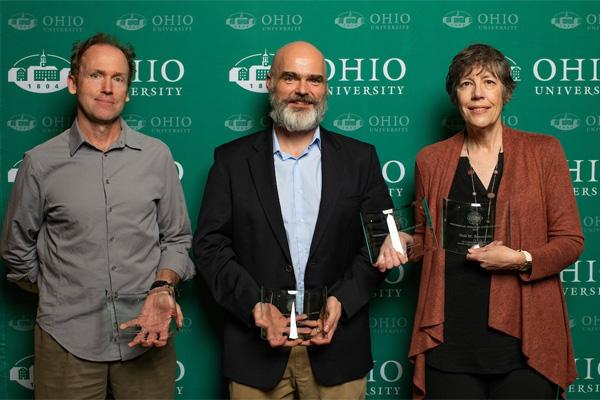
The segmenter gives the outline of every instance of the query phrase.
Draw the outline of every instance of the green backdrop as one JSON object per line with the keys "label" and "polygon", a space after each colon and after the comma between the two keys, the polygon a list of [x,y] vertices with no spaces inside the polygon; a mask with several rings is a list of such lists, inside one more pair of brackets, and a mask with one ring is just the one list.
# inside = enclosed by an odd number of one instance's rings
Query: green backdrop
{"label": "green backdrop", "polygon": [[[1,16],[0,145],[0,209],[3,213],[23,152],[64,130],[73,122],[74,100],[64,88],[72,42],[100,31],[113,33],[136,46],[138,71],[130,89],[131,100],[123,114],[131,126],[168,143],[177,161],[193,226],[196,220],[213,147],[268,125],[264,76],[275,50],[289,40],[310,40],[322,50],[328,60],[330,93],[329,110],[323,126],[376,145],[391,194],[397,206],[409,203],[413,194],[413,167],[416,151],[460,129],[462,121],[444,94],[444,76],[452,56],[469,44],[482,41],[497,47],[509,57],[518,86],[502,117],[505,124],[520,129],[551,134],[560,139],[566,151],[586,240],[586,249],[580,260],[561,274],[569,310],[579,377],[568,389],[569,398],[600,399],[600,272],[597,260],[600,250],[599,155],[600,133],[600,3],[596,1],[300,1],[117,1],[96,2],[2,1]],[[368,398],[409,398],[412,369],[406,358],[420,271],[419,265],[409,265],[393,272],[373,298],[371,321],[375,366],[369,377]],[[215,306],[200,280],[183,284],[181,303],[186,316],[184,329],[177,338],[178,362],[177,399],[216,398],[225,396],[220,359],[222,313]],[[32,335],[37,297],[3,281],[0,299],[0,398],[31,398]]]}

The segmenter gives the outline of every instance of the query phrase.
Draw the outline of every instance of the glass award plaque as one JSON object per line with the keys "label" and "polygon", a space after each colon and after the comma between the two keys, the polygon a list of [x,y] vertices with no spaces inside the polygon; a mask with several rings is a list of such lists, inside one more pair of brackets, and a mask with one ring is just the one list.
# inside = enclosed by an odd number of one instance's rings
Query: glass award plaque
{"label": "glass award plaque", "polygon": [[[149,292],[133,293],[112,293],[107,291],[106,296],[106,307],[111,325],[110,329],[112,341],[122,343],[129,343],[141,332],[141,328],[138,324],[121,330],[121,324],[137,319],[140,315]],[[168,321],[169,325],[168,333],[170,337],[174,336],[178,330],[176,322],[176,304],[174,296],[166,292],[153,294],[154,298],[160,311],[156,314],[147,320],[148,327],[158,330],[158,327]]]}
{"label": "glass award plaque", "polygon": [[[272,304],[285,317],[289,319],[288,323],[289,329],[288,340],[294,340],[300,338],[306,340],[310,339],[310,334],[303,332],[308,332],[312,329],[307,328],[303,321],[316,321],[324,318],[326,311],[327,288],[323,288],[299,290],[274,289],[261,287],[261,304]],[[261,337],[266,340],[266,332],[261,328]]]}
{"label": "glass award plaque", "polygon": [[[402,254],[409,255],[413,252],[421,253],[425,248],[416,249],[414,246],[425,247],[422,241],[417,245],[408,245],[408,247],[402,245],[402,234],[414,235],[416,231],[422,233],[427,229],[434,240],[430,242],[436,244],[435,235],[431,217],[426,199],[423,199],[419,205],[415,202],[399,208],[370,212],[361,213],[361,221],[371,263],[375,263],[379,255],[380,248],[389,235],[393,248]],[[417,218],[417,213],[422,213],[424,218]]]}
{"label": "glass award plaque", "polygon": [[443,223],[442,235],[443,248],[447,251],[459,254],[467,254],[469,249],[473,247],[482,247],[497,239],[505,245],[510,247],[510,230],[509,207],[508,202],[498,201],[494,199],[476,203],[456,201],[451,199],[443,199],[442,209]]}

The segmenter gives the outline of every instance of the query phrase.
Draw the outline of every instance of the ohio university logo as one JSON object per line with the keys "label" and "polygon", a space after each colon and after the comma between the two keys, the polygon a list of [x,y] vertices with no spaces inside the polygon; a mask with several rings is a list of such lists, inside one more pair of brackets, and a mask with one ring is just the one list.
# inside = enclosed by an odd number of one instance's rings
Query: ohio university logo
{"label": "ohio university logo", "polygon": [[443,18],[442,17],[442,22],[446,25],[452,28],[457,29],[465,28],[472,24],[474,18],[470,14],[464,11],[457,10],[453,10],[445,14]]}
{"label": "ohio university logo", "polygon": [[33,382],[34,366],[33,368],[34,355],[29,356],[25,357],[15,363],[15,364],[10,370],[9,375],[11,380],[28,389],[33,390]]}
{"label": "ohio university logo", "polygon": [[25,13],[19,13],[11,16],[8,21],[8,25],[17,30],[24,31],[32,29],[37,26],[37,19],[33,15]]}
{"label": "ohio university logo", "polygon": [[565,12],[560,12],[554,15],[551,20],[551,24],[560,29],[564,30],[568,30],[573,29],[579,26],[582,22],[582,18],[578,14],[567,11],[563,11]]}
{"label": "ohio university logo", "polygon": [[255,123],[251,117],[247,115],[239,113],[241,114],[230,115],[225,121],[224,124],[225,127],[234,132],[245,132],[250,130],[255,127]]}
{"label": "ohio university logo", "polygon": [[360,27],[365,24],[365,19],[363,15],[354,11],[347,11],[338,15],[335,19],[335,24],[340,27],[344,29],[350,29],[348,30],[356,29]]}
{"label": "ohio university logo", "polygon": [[513,80],[517,82],[521,81],[521,77],[522,69],[512,58],[506,57],[505,56],[506,59],[509,63],[511,70],[511,76]]}
{"label": "ohio university logo", "polygon": [[130,14],[125,14],[119,17],[116,21],[116,26],[124,30],[129,31],[135,31],[139,30],[143,28],[147,25],[146,19],[144,15],[133,13],[128,13]]}
{"label": "ohio university logo", "polygon": [[343,114],[338,116],[333,122],[333,126],[342,131],[349,132],[356,131],[364,126],[364,121],[361,116],[354,114],[349,113]]}
{"label": "ohio university logo", "polygon": [[561,113],[552,117],[550,121],[550,125],[555,128],[561,131],[571,131],[577,128],[581,125],[581,119],[577,115],[570,113]]}
{"label": "ohio university logo", "polygon": [[[328,94],[334,96],[377,96],[404,95],[405,87],[401,81],[406,77],[407,65],[403,59],[396,57],[383,58],[375,56],[367,58],[347,58],[325,59],[327,66]],[[273,55],[265,49],[263,53],[256,53],[241,59],[229,71],[229,81],[235,83],[246,90],[258,93],[267,93],[265,81],[269,72]]]}
{"label": "ohio university logo", "polygon": [[239,60],[229,71],[229,81],[235,83],[246,90],[258,93],[266,93],[267,91],[265,81],[270,69],[272,58],[274,54],[269,52],[265,49],[263,53],[256,53]]}
{"label": "ohio university logo", "polygon": [[12,82],[24,90],[35,93],[52,93],[66,88],[67,84],[67,78],[70,68],[68,60],[59,56],[47,53],[43,49],[41,54],[35,54],[24,57],[17,61],[8,72],[8,82]]}
{"label": "ohio university logo", "polygon": [[19,132],[26,132],[31,130],[36,127],[37,123],[34,117],[28,114],[19,114],[11,117],[7,122],[7,127]]}
{"label": "ohio university logo", "polygon": [[129,114],[125,116],[122,117],[130,128],[137,131],[141,131],[146,125],[146,120],[141,116],[137,114]]}
{"label": "ohio university logo", "polygon": [[256,18],[252,14],[244,12],[240,12],[233,14],[229,15],[225,22],[227,25],[236,30],[246,30],[251,28],[256,25]]}

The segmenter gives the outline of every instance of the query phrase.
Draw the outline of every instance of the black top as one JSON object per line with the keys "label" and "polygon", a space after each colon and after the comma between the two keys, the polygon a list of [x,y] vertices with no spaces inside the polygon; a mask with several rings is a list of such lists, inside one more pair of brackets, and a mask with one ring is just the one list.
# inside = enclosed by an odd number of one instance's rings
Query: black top
{"label": "black top", "polygon": [[[479,263],[466,260],[464,255],[446,252],[445,269],[445,302],[444,343],[429,351],[426,358],[428,365],[437,369],[450,372],[488,374],[509,372],[514,369],[526,366],[520,347],[520,340],[488,327],[488,314],[491,274],[480,267]],[[450,189],[449,198],[458,201],[473,202],[472,180],[468,173],[470,165],[467,157],[461,157]],[[486,199],[487,191],[475,173],[473,176],[477,200]],[[493,190],[496,194],[502,177],[503,163],[503,154],[499,154],[498,172]]]}

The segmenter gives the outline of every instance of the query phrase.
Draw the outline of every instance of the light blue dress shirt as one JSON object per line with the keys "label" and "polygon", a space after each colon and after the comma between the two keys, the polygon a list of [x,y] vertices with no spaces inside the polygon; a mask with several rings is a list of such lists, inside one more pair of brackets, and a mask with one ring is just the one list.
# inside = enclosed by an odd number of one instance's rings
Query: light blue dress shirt
{"label": "light blue dress shirt", "polygon": [[[277,187],[280,205],[295,276],[297,290],[305,290],[304,281],[306,267],[313,235],[318,215],[321,196],[322,177],[321,168],[321,147],[320,130],[318,126],[311,142],[299,157],[295,157],[282,151],[274,129],[273,130],[273,155]],[[302,296],[297,296],[296,312],[300,314],[303,310],[303,300]]]}

